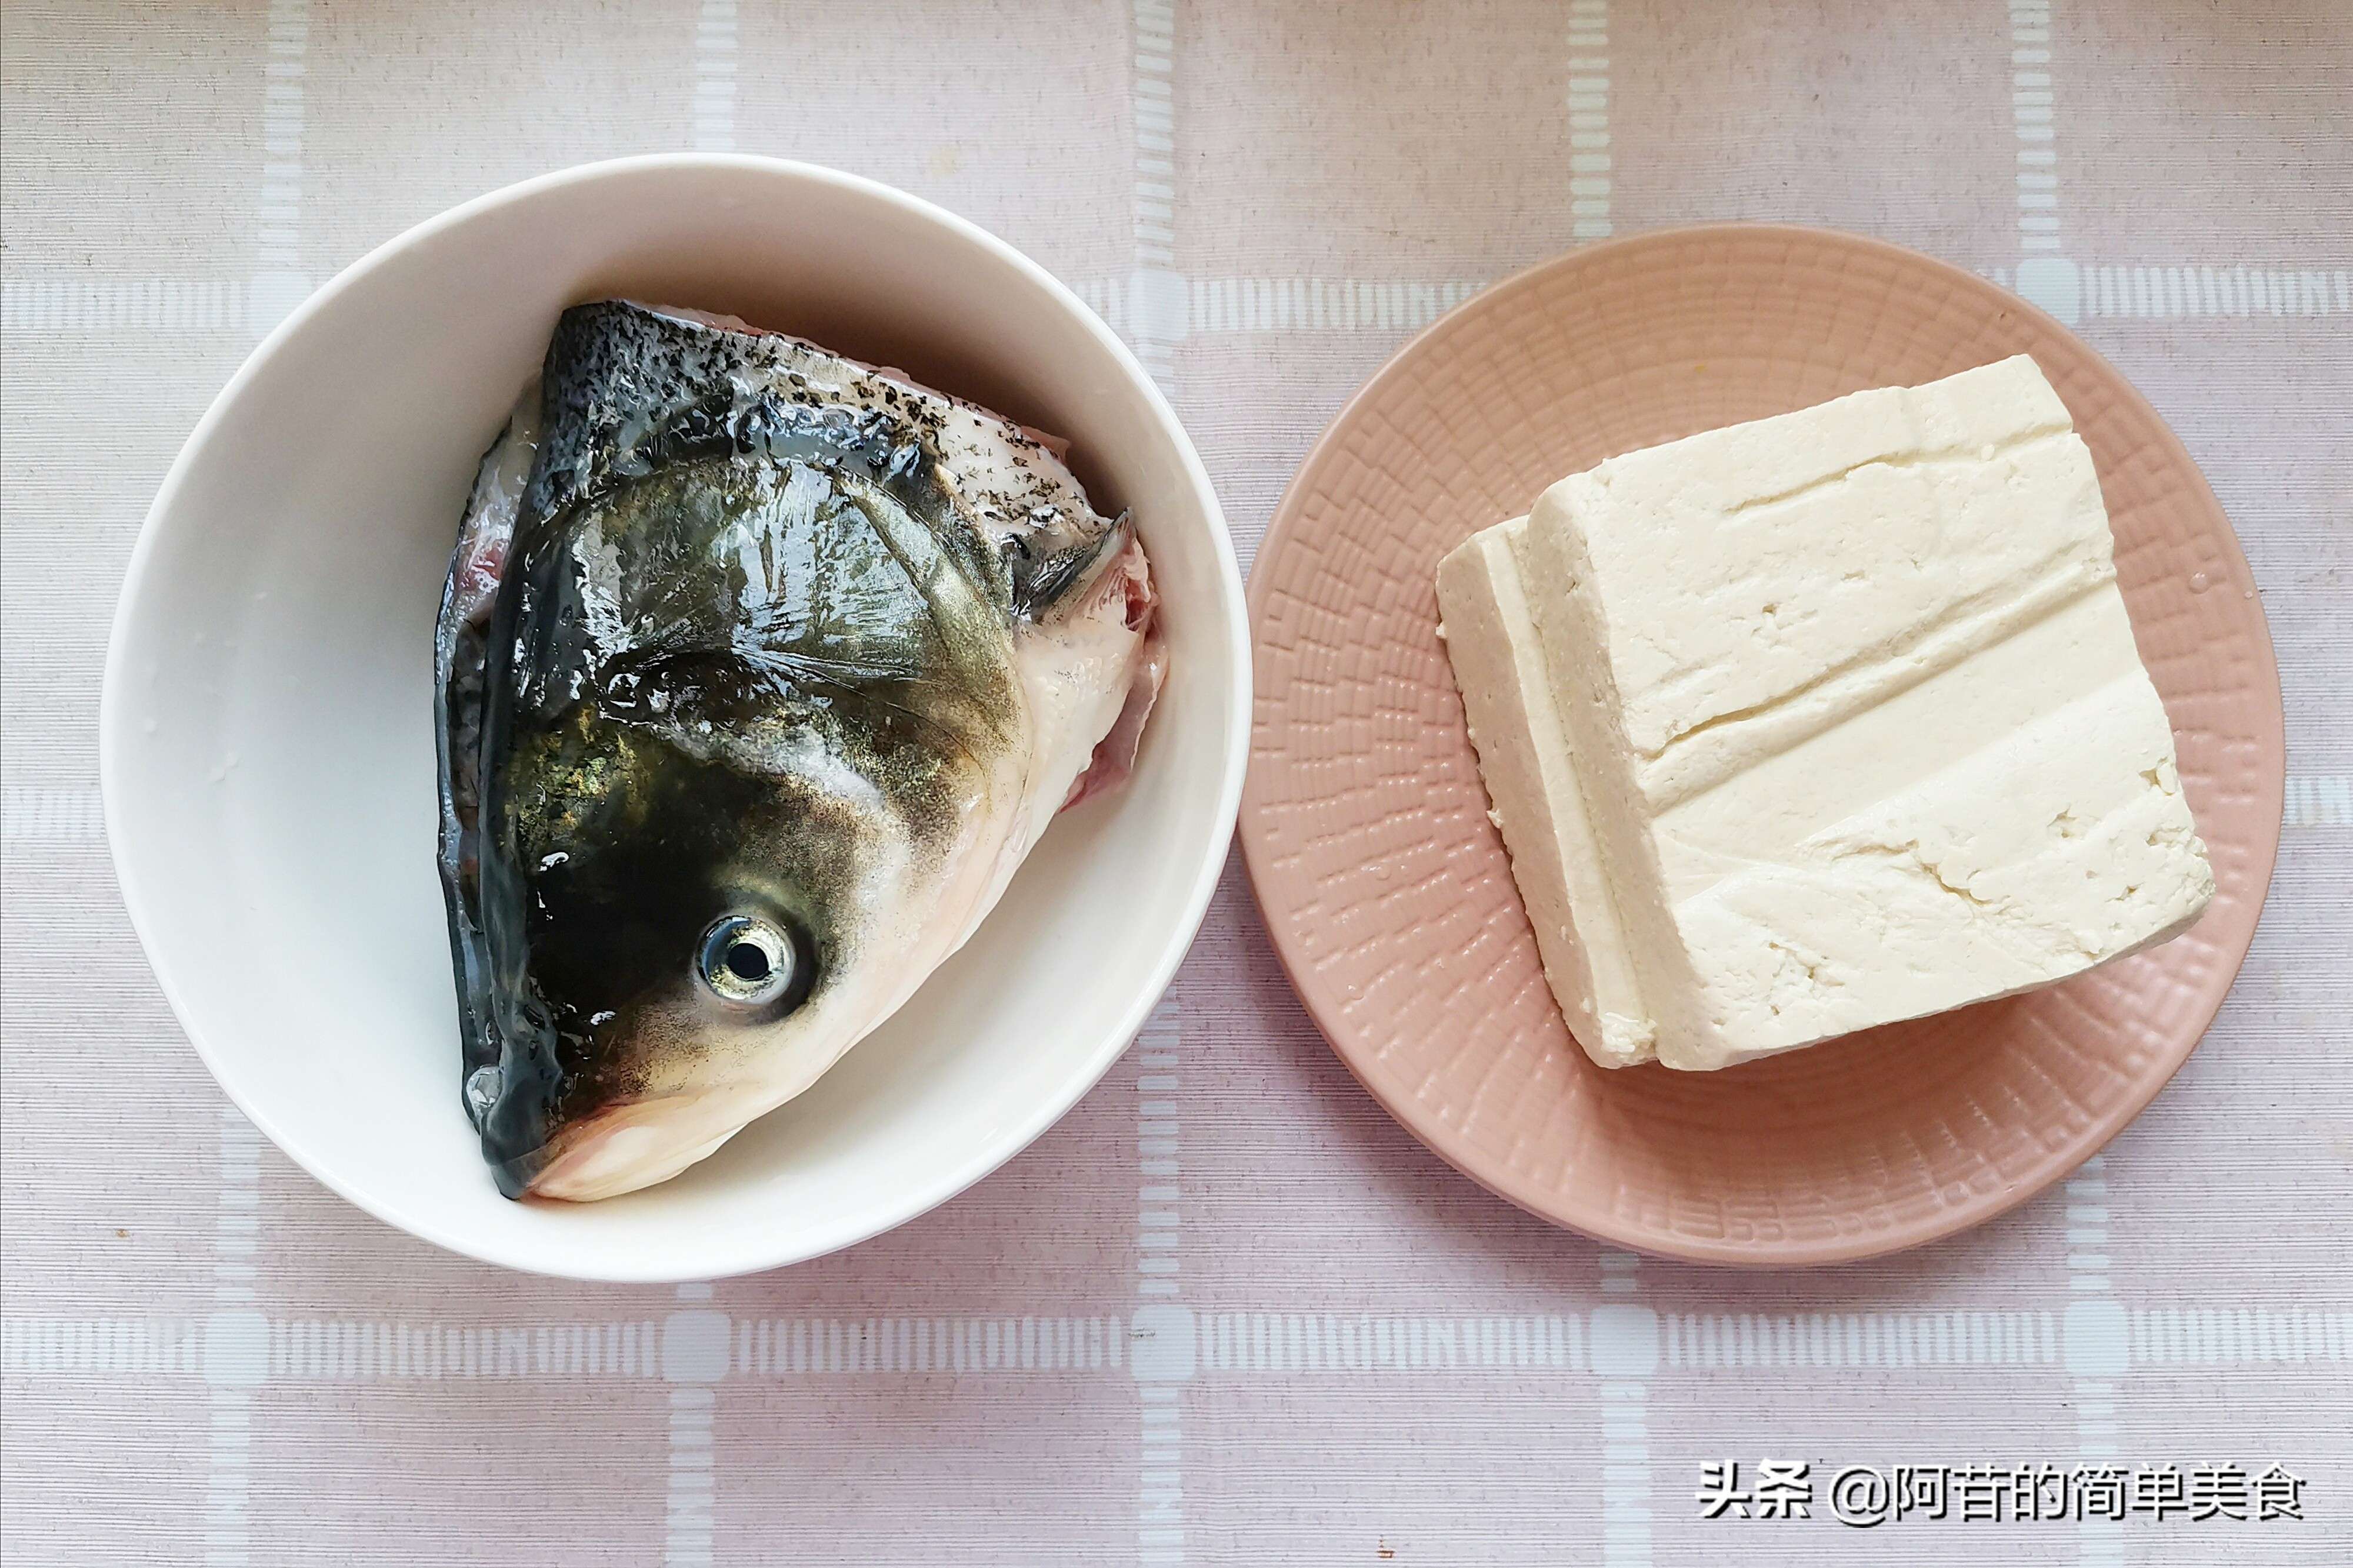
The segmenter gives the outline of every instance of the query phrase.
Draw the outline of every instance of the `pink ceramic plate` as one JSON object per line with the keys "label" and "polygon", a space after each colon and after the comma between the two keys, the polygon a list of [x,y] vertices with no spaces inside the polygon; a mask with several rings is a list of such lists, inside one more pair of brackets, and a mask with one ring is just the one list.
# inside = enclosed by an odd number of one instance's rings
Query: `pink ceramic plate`
{"label": "pink ceramic plate", "polygon": [[[1714,226],[1644,235],[1577,251],[1490,289],[1412,341],[1352,401],[1312,452],[1273,521],[1250,581],[1259,692],[1240,832],[1259,900],[1288,973],[1343,1060],[1398,1120],[1464,1173],[1535,1214],[1630,1247],[1715,1262],[1781,1266],[1862,1258],[1949,1234],[2015,1205],[2077,1166],[2146,1106],[2199,1042],[2247,952],[2276,852],[2283,792],[2283,721],[2274,657],[2246,563],[2223,512],[2180,443],[2116,372],[2050,317],[1974,276],[1880,241],[1792,227]],[[2033,354],[2068,405],[2097,463],[2116,536],[2119,575],[2143,654],[2176,729],[2181,773],[2221,889],[2201,921],[2176,942],[2054,987],[1710,1075],[1594,1068],[1571,1041],[1554,1005],[1483,795],[1438,629],[1432,574],[1439,557],[1472,531],[1523,511],[1549,481],[1627,450],[1879,385],[1923,382],[2022,351]]]}

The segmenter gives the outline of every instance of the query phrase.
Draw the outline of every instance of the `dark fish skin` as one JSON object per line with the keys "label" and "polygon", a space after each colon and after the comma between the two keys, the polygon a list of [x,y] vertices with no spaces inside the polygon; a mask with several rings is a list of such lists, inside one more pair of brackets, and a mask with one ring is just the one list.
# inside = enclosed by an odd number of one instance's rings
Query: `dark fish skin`
{"label": "dark fish skin", "polygon": [[[884,928],[872,868],[903,863],[918,880],[956,852],[1020,758],[1024,700],[1014,652],[1018,631],[1081,595],[1133,537],[1040,480],[1020,459],[950,481],[943,458],[953,406],[887,377],[812,380],[807,345],[614,301],[567,310],[554,333],[541,378],[540,437],[486,618],[461,546],[438,634],[445,884],[459,994],[467,1107],[501,1192],[532,1192],[586,1128],[681,1100],[682,1085],[750,1072],[799,1010],[824,1016]],[[782,936],[794,985],[755,1006],[729,1003],[695,981],[695,945],[720,923],[742,918]],[[695,1157],[734,1130],[713,1122],[678,1135]]]}
{"label": "dark fish skin", "polygon": [[489,624],[524,486],[535,454],[541,399],[534,382],[515,415],[481,460],[445,588],[436,630],[436,733],[439,805],[439,861],[459,1004],[466,1109],[478,1126],[486,1105],[477,1102],[474,1090],[498,1071],[500,1052],[484,1014],[489,991],[487,950],[480,922],[480,812]]}

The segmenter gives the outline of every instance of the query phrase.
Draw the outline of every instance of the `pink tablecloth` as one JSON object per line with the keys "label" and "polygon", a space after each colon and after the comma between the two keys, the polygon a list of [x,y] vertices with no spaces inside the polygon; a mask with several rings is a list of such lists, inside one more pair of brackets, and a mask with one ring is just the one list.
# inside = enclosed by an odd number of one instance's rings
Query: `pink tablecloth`
{"label": "pink tablecloth", "polygon": [[[2317,1564],[2353,1562],[2353,25],[2341,0],[1684,5],[1633,0],[1318,5],[1233,0],[907,1],[781,10],[705,2],[101,7],[9,2],[5,25],[5,942],[0,1554],[13,1563],[1573,1563],[2055,1561]],[[149,496],[185,433],[263,327],[363,248],[463,196],[564,163],[681,145],[781,153],[880,175],[989,224],[1078,285],[1164,376],[1220,485],[1245,559],[1313,435],[1405,333],[1483,280],[1592,237],[1695,218],[1825,222],[1889,237],[1978,268],[2078,325],[2174,422],[2235,518],[2264,591],[2286,684],[2292,773],[2278,882],[2247,968],[2205,1047],[2137,1126],[2063,1189],[1978,1232],[1905,1258],[1831,1273],[1738,1276],[1633,1258],[1525,1218],[1452,1174],[1389,1121],[1338,1068],[1277,973],[1237,866],[1174,993],[1137,1050],[1031,1152],[943,1211],[849,1253],[784,1273],[675,1291],[568,1287],[469,1266],[365,1220],[258,1142],[185,1047],[121,916],[98,829],[92,718],[111,596]],[[1997,1483],[1959,1472],[1947,1517],[1852,1528],[1830,1517],[1837,1471],[1895,1466],[2139,1468],[2125,1521],[1961,1522]],[[1735,1460],[1757,1512],[1760,1463],[1811,1463],[1811,1519],[1704,1518],[1703,1465]],[[2274,1512],[2295,1476],[2305,1519],[2191,1521],[2189,1500]]]}

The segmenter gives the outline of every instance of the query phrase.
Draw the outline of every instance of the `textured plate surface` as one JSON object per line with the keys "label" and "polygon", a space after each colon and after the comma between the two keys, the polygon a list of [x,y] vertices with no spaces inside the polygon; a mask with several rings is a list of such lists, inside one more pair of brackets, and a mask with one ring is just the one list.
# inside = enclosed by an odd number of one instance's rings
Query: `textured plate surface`
{"label": "textured plate surface", "polygon": [[[1651,234],[1580,250],[1490,289],[1409,344],[1348,405],[1311,454],[1270,529],[1250,580],[1259,691],[1241,836],[1260,901],[1284,966],[1340,1057],[1384,1105],[1432,1149],[1486,1186],[1551,1220],[1645,1250],[1729,1264],[1780,1265],[1861,1258],[1951,1233],[2025,1200],[2097,1150],[2147,1104],[2189,1055],[2216,1012],[2249,946],[2279,841],[2284,745],[2277,669],[2252,576],[2227,519],[2181,445],[2119,374],[2051,318],[1969,274],[1887,244],[1817,230],[1717,225]],[[2022,351],[2033,354],[2070,409],[2099,469],[2137,644],[2175,726],[2181,773],[2220,887],[2200,922],[2176,942],[2048,990],[1875,1031],[1714,1075],[1594,1068],[1575,1046],[1556,1009],[1483,794],[1437,626],[1434,563],[1469,532],[1524,510],[1548,482],[1618,453],[1879,385],[1922,383]]]}

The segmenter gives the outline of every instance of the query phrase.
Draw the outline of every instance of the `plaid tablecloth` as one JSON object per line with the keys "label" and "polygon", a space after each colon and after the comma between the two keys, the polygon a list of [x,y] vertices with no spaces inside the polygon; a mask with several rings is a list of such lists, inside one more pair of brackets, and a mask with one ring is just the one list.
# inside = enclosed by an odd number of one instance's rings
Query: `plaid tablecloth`
{"label": "plaid tablecloth", "polygon": [[[0,20],[5,572],[5,1059],[0,1061],[0,1555],[15,1563],[1529,1563],[2141,1562],[2202,1565],[2353,1563],[2353,17],[2344,0],[1725,0],[1282,4],[1270,0],[900,0],[768,7],[718,1],[94,6],[9,1]],[[253,341],[310,287],[407,224],[506,181],[586,159],[681,146],[774,152],[878,175],[991,226],[1078,286],[1164,378],[1218,479],[1246,561],[1285,479],[1321,426],[1405,334],[1487,279],[1591,237],[1696,218],[1814,221],[1889,237],[1978,269],[2073,322],[2152,397],[2204,466],[2253,558],[2284,668],[2293,769],[2277,880],[2248,965],[2206,1045],[2137,1126],[2058,1192],[1978,1232],[1906,1257],[1832,1272],[1743,1276],[1633,1258],[1528,1219],[1440,1166],[1349,1081],[1285,988],[1236,862],[1175,992],[1111,1078],[1021,1159],[920,1223],[803,1268],[676,1291],[572,1287],[467,1265],[364,1219],[260,1144],[185,1045],[123,921],[100,835],[92,728],[110,608],[145,505],[186,431]],[[1840,1523],[1833,1481],[1866,1465],[1891,1489],[1884,1525]]]}

